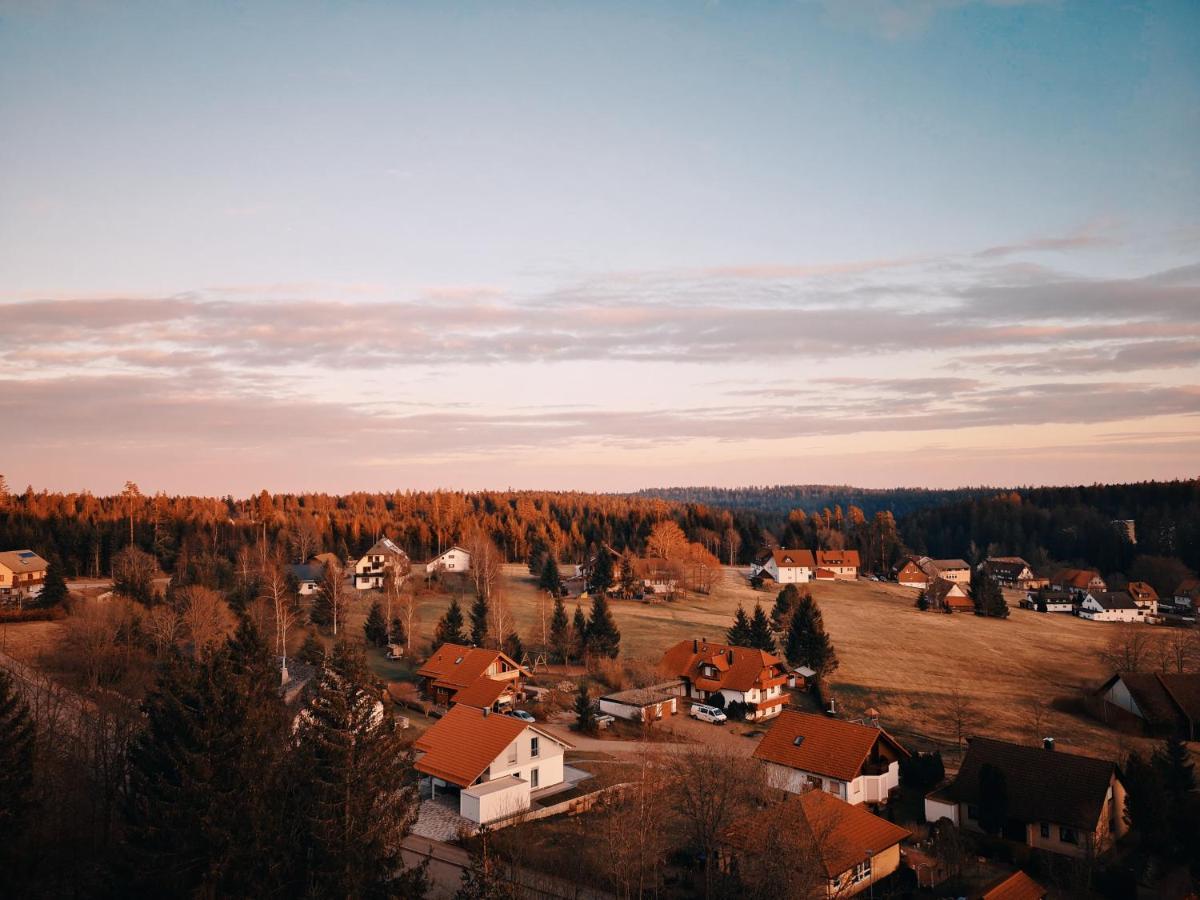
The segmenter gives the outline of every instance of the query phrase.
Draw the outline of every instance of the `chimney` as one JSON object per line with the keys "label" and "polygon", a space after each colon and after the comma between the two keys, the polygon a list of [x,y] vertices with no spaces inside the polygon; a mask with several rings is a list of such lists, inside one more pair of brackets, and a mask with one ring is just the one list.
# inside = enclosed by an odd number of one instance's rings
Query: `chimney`
{"label": "chimney", "polygon": [[487,718],[490,712],[490,708],[485,706],[482,710],[482,717]]}
{"label": "chimney", "polygon": [[698,646],[699,643],[697,639],[693,639],[693,653],[699,652],[698,651],[699,647]]}
{"label": "chimney", "polygon": [[1048,751],[1053,751],[1055,748],[1055,739],[1052,737],[1047,737],[1043,739],[1043,748]]}
{"label": "chimney", "polygon": [[836,699],[831,697],[830,700],[830,706],[828,711],[828,715],[833,716],[837,714],[836,705]]}
{"label": "chimney", "polygon": [[729,663],[732,665],[734,661],[734,652],[731,647],[728,654]]}

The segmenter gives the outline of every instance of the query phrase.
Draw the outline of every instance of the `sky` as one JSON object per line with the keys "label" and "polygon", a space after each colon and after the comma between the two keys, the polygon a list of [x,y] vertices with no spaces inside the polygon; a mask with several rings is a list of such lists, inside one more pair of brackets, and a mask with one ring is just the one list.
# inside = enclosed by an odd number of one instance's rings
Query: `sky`
{"label": "sky", "polygon": [[0,468],[13,488],[113,492],[131,478],[145,491],[243,495],[258,491],[527,488],[621,491],[650,486],[845,483],[869,487],[1065,484],[1200,476],[1200,3],[1027,0],[783,0],[776,2],[251,2],[0,0],[0,416],[6,424]]}

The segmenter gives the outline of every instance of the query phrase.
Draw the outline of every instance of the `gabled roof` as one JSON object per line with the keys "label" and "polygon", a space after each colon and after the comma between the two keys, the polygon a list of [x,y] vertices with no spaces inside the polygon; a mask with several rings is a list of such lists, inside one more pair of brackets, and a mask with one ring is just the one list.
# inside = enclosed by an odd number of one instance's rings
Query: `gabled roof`
{"label": "gabled roof", "polygon": [[967,607],[973,605],[959,584],[939,577],[933,580],[926,589],[926,598],[931,606]]}
{"label": "gabled roof", "polygon": [[814,846],[827,879],[836,879],[869,856],[874,856],[910,837],[911,832],[867,811],[864,807],[851,805],[827,792],[813,790],[782,800],[781,808],[740,820],[729,828],[725,837],[727,843],[741,849],[771,847],[773,835],[769,832],[779,821],[800,830],[804,846]]}
{"label": "gabled roof", "polygon": [[958,558],[953,558],[949,559],[931,559],[930,562],[937,570],[942,571],[953,569],[969,569],[970,567],[966,561]]}
{"label": "gabled roof", "polygon": [[1067,585],[1082,590],[1087,589],[1094,578],[1102,581],[1098,572],[1094,570],[1076,569],[1065,569],[1058,574],[1054,580],[1055,583]]}
{"label": "gabled roof", "polygon": [[778,549],[771,552],[777,568],[786,568],[805,567],[811,569],[815,568],[816,564],[812,551],[807,549]]}
{"label": "gabled roof", "polygon": [[[1146,722],[1153,726],[1174,728],[1178,723],[1181,710],[1167,686],[1164,679],[1172,676],[1164,676],[1157,673],[1118,673],[1105,682],[1095,693],[1104,694],[1119,681],[1124,684]],[[1200,689],[1200,675],[1173,676],[1184,680],[1191,679]],[[1186,696],[1188,689],[1186,683],[1180,683],[1177,688]],[[1195,718],[1200,719],[1200,709],[1195,709]]]}
{"label": "gabled roof", "polygon": [[417,770],[461,787],[469,787],[527,728],[565,747],[571,746],[564,741],[516,718],[496,713],[484,714],[483,710],[463,705],[455,705],[414,743],[415,748],[424,753],[414,765]]}
{"label": "gabled roof", "polygon": [[364,557],[374,555],[397,556],[407,560],[408,558],[407,553],[392,541],[388,538],[384,537],[378,540],[364,555]]}
{"label": "gabled roof", "polygon": [[24,549],[0,552],[0,563],[15,573],[31,573],[43,571],[48,567],[47,561],[31,550]]}
{"label": "gabled roof", "polygon": [[476,679],[474,682],[458,691],[453,698],[454,704],[465,705],[480,708],[490,708],[513,685],[513,681],[503,681],[484,676]]}
{"label": "gabled roof", "polygon": [[467,687],[483,676],[489,667],[500,658],[512,668],[524,671],[518,663],[499,650],[469,647],[447,643],[437,648],[416,673],[419,677],[431,678],[439,685],[458,688]]}
{"label": "gabled roof", "polygon": [[979,900],[1043,900],[1047,895],[1047,890],[1040,885],[1023,871],[1018,871],[994,884],[980,895]]}
{"label": "gabled roof", "polygon": [[[675,677],[687,679],[704,690],[715,691],[725,689],[744,693],[755,687],[762,687],[765,683],[777,678],[781,684],[786,678],[786,666],[781,658],[757,649],[708,642],[704,640],[683,640],[667,649],[659,666],[660,671]],[[701,668],[707,663],[717,670],[715,675],[710,677],[704,675]]]}
{"label": "gabled roof", "polygon": [[1159,598],[1157,593],[1151,585],[1143,581],[1132,581],[1127,586],[1127,591],[1134,601],[1143,603],[1153,601],[1157,601]]}
{"label": "gabled roof", "polygon": [[881,728],[857,724],[820,715],[784,710],[764,736],[752,755],[758,759],[848,782],[857,777],[877,742],[887,742],[901,757],[908,756],[907,751]]}
{"label": "gabled roof", "polygon": [[1008,816],[1026,822],[1048,822],[1091,832],[1096,827],[1113,776],[1117,774],[1116,764],[1110,761],[985,738],[971,738],[958,776],[942,792],[958,802],[977,803],[979,799],[979,774],[984,765],[992,765],[1005,774]]}
{"label": "gabled roof", "polygon": [[1095,601],[1105,610],[1128,609],[1139,609],[1139,607],[1125,591],[1090,591],[1087,596]]}
{"label": "gabled roof", "polygon": [[828,566],[841,567],[852,566],[857,568],[860,564],[859,552],[855,550],[818,550],[815,554],[817,566]]}
{"label": "gabled roof", "polygon": [[465,554],[469,557],[470,553],[467,549],[459,545],[452,545],[451,547],[444,550],[433,558],[430,562],[435,562],[453,551],[457,551]]}
{"label": "gabled roof", "polygon": [[984,561],[983,568],[990,573],[999,573],[1015,578],[1028,568],[1032,573],[1032,569],[1024,559],[1019,557],[989,557]]}
{"label": "gabled roof", "polygon": [[320,579],[323,573],[323,567],[315,564],[292,564],[287,566],[288,572],[294,576],[299,582],[312,581],[316,581]]}
{"label": "gabled roof", "polygon": [[1189,578],[1181,582],[1177,587],[1174,595],[1178,597],[1188,597],[1200,594],[1200,579],[1194,578]]}

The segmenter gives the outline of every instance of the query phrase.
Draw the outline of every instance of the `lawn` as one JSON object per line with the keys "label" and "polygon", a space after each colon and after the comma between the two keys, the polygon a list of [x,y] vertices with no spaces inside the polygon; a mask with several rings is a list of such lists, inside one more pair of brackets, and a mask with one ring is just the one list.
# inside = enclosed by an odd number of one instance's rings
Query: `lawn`
{"label": "lawn", "polygon": [[[847,715],[861,714],[870,707],[880,711],[880,724],[915,746],[955,747],[956,742],[951,707],[955,690],[967,696],[971,709],[969,731],[1026,743],[1054,735],[1061,750],[1118,758],[1137,741],[1071,710],[1082,689],[1099,684],[1107,675],[1100,654],[1117,626],[1013,608],[1009,620],[982,619],[969,614],[920,613],[913,607],[916,591],[892,584],[860,581],[810,584],[841,660],[832,680],[833,690]],[[622,636],[622,656],[655,661],[672,642],[695,637],[721,639],[739,602],[751,606],[760,601],[769,611],[776,591],[750,589],[744,570],[728,568],[713,595],[659,604],[615,600],[610,603]],[[530,642],[541,634],[541,599],[534,580],[523,565],[506,566],[504,592],[520,633]],[[449,598],[432,596],[422,600],[422,633],[427,639]]]}

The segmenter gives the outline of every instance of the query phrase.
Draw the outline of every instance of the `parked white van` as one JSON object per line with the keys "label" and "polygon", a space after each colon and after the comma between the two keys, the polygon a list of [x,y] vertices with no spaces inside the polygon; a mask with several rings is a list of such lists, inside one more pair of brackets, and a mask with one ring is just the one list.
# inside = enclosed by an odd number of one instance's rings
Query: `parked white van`
{"label": "parked white van", "polygon": [[690,715],[702,721],[718,724],[722,724],[727,721],[727,717],[724,712],[715,707],[699,704],[693,704],[690,709]]}

